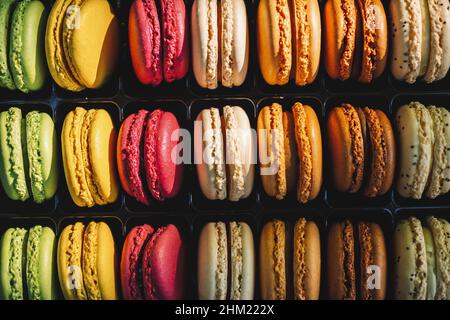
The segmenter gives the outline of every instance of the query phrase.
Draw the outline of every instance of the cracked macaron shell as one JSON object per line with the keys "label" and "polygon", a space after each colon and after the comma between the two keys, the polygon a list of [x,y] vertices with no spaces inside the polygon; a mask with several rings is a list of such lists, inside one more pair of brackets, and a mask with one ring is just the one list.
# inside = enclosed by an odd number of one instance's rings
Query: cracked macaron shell
{"label": "cracked macaron shell", "polygon": [[[102,86],[110,77],[113,73],[118,59],[119,43],[119,26],[117,17],[108,1],[104,0],[73,0],[71,5],[78,6],[78,10],[73,10],[66,15],[66,23],[64,24],[62,36],[65,55],[72,73],[77,80],[84,86],[91,89],[96,89]],[[75,20],[79,19],[79,23]]]}
{"label": "cracked macaron shell", "polygon": [[289,82],[292,64],[291,22],[289,5],[287,0],[277,0],[273,1],[267,0],[260,0],[257,12],[257,44],[260,70],[265,81],[270,85],[283,85]]}
{"label": "cracked macaron shell", "polygon": [[357,111],[351,104],[343,104],[342,106],[334,108],[330,113],[328,117],[328,133],[332,162],[334,184],[336,189],[341,192],[349,192],[353,193],[359,191],[363,181],[364,163],[364,145],[361,125]]}
{"label": "cracked macaron shell", "polygon": [[356,6],[354,0],[328,0],[325,4],[324,10],[325,54],[325,65],[328,76],[332,79],[347,80],[351,74],[355,52],[355,41],[358,19]]}
{"label": "cracked macaron shell", "polygon": [[115,248],[114,239],[111,230],[107,224],[103,222],[90,222],[84,231],[82,253],[82,261],[83,275],[86,292],[89,299],[104,300],[117,300],[118,296],[116,284],[115,265]]}
{"label": "cracked macaron shell", "polygon": [[25,93],[40,90],[45,84],[47,77],[47,65],[45,60],[44,43],[45,30],[47,19],[47,15],[44,4],[39,1],[34,0],[32,1],[20,1],[14,11],[11,22],[9,62],[15,85],[19,90]]}
{"label": "cracked macaron shell", "polygon": [[331,227],[328,234],[327,259],[328,298],[335,300],[356,300],[355,251],[355,243],[353,227],[352,223],[348,220],[344,220],[346,221],[334,223]]}
{"label": "cracked macaron shell", "polygon": [[162,54],[163,50],[163,45],[161,39],[161,28],[156,5],[154,0],[135,0],[130,8],[128,29],[130,50],[132,63],[137,77],[141,83],[156,86],[160,84],[163,78],[163,58]]}
{"label": "cracked macaron shell", "polygon": [[410,104],[404,105],[398,109],[396,116],[397,126],[397,136],[399,144],[399,168],[397,171],[398,176],[397,185],[397,191],[403,197],[417,199],[421,198],[427,184],[429,175],[431,169],[433,152],[432,151],[433,134],[432,127],[432,119],[429,112],[425,106],[418,102],[411,102]]}
{"label": "cracked macaron shell", "polygon": [[285,300],[287,295],[286,272],[286,259],[285,255],[286,249],[286,234],[285,223],[280,220],[272,220],[264,225],[260,237],[260,246],[259,253],[260,282],[261,298],[264,300]]}
{"label": "cracked macaron shell", "polygon": [[22,147],[22,136],[23,132],[22,119],[22,110],[16,107],[12,107],[5,111],[0,113],[0,142],[1,140],[0,151],[1,158],[0,165],[0,178],[5,192],[10,199],[24,201],[29,198],[29,194],[27,186],[26,177],[24,157],[24,151]]}
{"label": "cracked macaron shell", "polygon": [[201,111],[196,118],[197,124],[194,129],[194,158],[196,162],[196,168],[198,180],[203,194],[208,200],[225,199],[227,196],[227,183],[223,137],[219,110],[216,108],[209,108]]}
{"label": "cracked macaron shell", "polygon": [[320,239],[319,230],[315,222],[301,218],[296,223],[294,229],[293,264],[294,270],[293,284],[294,282],[294,298],[298,300],[318,300],[320,292],[321,260]]}
{"label": "cracked macaron shell", "polygon": [[23,276],[23,269],[25,265],[26,248],[27,230],[22,228],[9,228],[3,234],[0,243],[0,298],[3,300],[23,300],[25,296],[24,285],[25,280]]}
{"label": "cracked macaron shell", "polygon": [[56,273],[56,268],[55,257],[56,249],[55,234],[51,228],[38,225],[33,227],[29,231],[27,245],[26,272],[26,278],[28,294],[28,299],[33,300],[55,300],[57,296]]}
{"label": "cracked macaron shell", "polygon": [[426,298],[427,278],[427,268],[425,240],[421,223],[418,219],[411,217],[406,220],[399,221],[395,229],[394,236],[394,258],[395,264],[394,268],[395,272],[394,278],[395,282],[395,295],[396,299],[405,300],[423,300]]}
{"label": "cracked macaron shell", "polygon": [[9,34],[10,22],[16,0],[5,0],[0,2],[0,86],[12,90],[16,89],[14,82],[11,72],[9,64]]}

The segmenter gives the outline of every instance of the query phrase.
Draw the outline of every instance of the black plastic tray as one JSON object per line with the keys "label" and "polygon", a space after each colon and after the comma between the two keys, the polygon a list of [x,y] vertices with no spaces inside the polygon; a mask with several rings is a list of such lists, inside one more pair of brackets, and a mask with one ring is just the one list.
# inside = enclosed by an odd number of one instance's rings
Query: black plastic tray
{"label": "black plastic tray", "polygon": [[[259,262],[259,235],[264,223],[274,218],[286,220],[290,229],[298,218],[305,217],[317,222],[322,237],[322,275],[321,298],[326,298],[326,249],[327,229],[330,223],[347,218],[356,221],[366,220],[378,222],[384,230],[388,252],[392,249],[392,232],[397,219],[411,215],[421,217],[436,215],[450,219],[450,194],[434,200],[423,199],[419,201],[401,198],[393,189],[380,198],[370,199],[359,194],[351,195],[336,192],[332,186],[329,170],[329,155],[327,143],[326,118],[331,108],[345,101],[358,106],[381,107],[393,121],[397,109],[403,104],[414,100],[450,108],[450,75],[440,82],[430,85],[419,82],[411,86],[394,80],[389,71],[389,66],[381,77],[372,84],[364,85],[353,81],[341,82],[329,80],[322,65],[317,79],[311,86],[297,87],[291,83],[285,86],[269,86],[264,83],[258,65],[256,43],[256,11],[258,0],[246,1],[249,21],[250,39],[250,65],[247,79],[242,87],[230,89],[221,87],[213,91],[200,88],[196,83],[191,69],[186,78],[171,84],[164,84],[156,88],[141,85],[136,78],[132,69],[127,41],[128,14],[131,0],[110,1],[117,10],[120,23],[121,36],[120,59],[117,70],[109,82],[100,90],[89,90],[78,93],[66,92],[51,81],[42,91],[26,95],[19,92],[0,89],[0,112],[11,106],[20,106],[24,113],[36,109],[47,112],[53,116],[59,137],[65,115],[76,106],[91,108],[104,108],[109,111],[118,131],[123,119],[140,108],[152,109],[161,108],[174,113],[182,127],[193,133],[193,122],[200,109],[208,107],[222,107],[228,104],[242,106],[249,116],[251,125],[255,129],[258,112],[261,108],[277,101],[287,110],[297,101],[311,105],[316,111],[322,127],[324,170],[324,184],[317,199],[304,205],[299,204],[293,195],[282,201],[273,200],[265,195],[260,182],[258,168],[256,168],[254,190],[248,199],[236,203],[227,201],[209,201],[200,193],[194,164],[185,165],[183,185],[180,194],[174,199],[161,203],[153,200],[148,208],[121,192],[116,202],[110,205],[91,208],[78,208],[72,201],[68,193],[61,161],[60,166],[60,183],[56,196],[42,205],[37,205],[30,201],[23,203],[9,200],[0,187],[0,233],[10,226],[28,227],[38,224],[51,226],[58,236],[66,225],[75,221],[99,220],[108,222],[114,234],[119,260],[124,236],[135,225],[147,223],[155,226],[172,223],[179,227],[188,249],[186,277],[188,281],[186,298],[197,298],[196,265],[198,236],[203,225],[210,221],[247,221],[254,233],[256,256],[256,267]],[[259,297],[259,271],[257,267],[255,296]],[[388,281],[388,297],[393,298],[392,281]],[[192,0],[186,0],[189,20]],[[48,9],[54,1],[46,0]],[[292,297],[292,289],[290,285],[288,297]],[[387,1],[383,1],[387,13]]]}

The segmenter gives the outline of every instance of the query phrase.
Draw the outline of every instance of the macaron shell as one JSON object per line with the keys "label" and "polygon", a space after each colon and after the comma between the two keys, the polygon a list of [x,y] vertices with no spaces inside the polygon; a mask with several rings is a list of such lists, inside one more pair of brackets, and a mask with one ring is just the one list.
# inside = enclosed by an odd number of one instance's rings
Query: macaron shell
{"label": "macaron shell", "polygon": [[145,294],[147,299],[166,300],[175,300],[182,299],[184,294],[184,249],[180,233],[175,225],[167,225],[169,226],[159,228],[152,236],[146,245],[144,250],[142,264]]}
{"label": "macaron shell", "polygon": [[23,269],[25,265],[26,244],[27,230],[20,228],[9,228],[2,236],[0,243],[0,298],[3,300],[23,300],[25,296],[24,289]]}
{"label": "macaron shell", "polygon": [[333,79],[346,80],[350,77],[355,51],[355,44],[357,12],[355,2],[351,0],[328,0],[325,4],[324,10],[325,54],[325,66],[328,76]]}
{"label": "macaron shell", "polygon": [[180,127],[174,114],[157,109],[151,113],[147,123],[144,139],[144,163],[146,174],[148,187],[155,199],[162,201],[168,198],[172,198],[176,196],[180,190],[183,176],[183,163],[177,164],[176,161],[181,159],[175,159],[174,157],[179,155],[179,151],[181,147],[179,137],[176,140]]}
{"label": "macaron shell", "polygon": [[404,105],[398,110],[396,115],[398,135],[400,160],[399,161],[400,166],[398,172],[399,176],[397,184],[397,191],[402,197],[409,198],[420,199],[427,183],[432,163],[432,141],[433,137],[431,116],[425,106],[417,102],[413,102],[408,105]]}
{"label": "macaron shell", "polygon": [[248,197],[252,191],[253,187],[254,175],[253,155],[255,154],[255,142],[252,135],[250,124],[248,117],[244,110],[240,107],[236,106],[225,106],[223,112],[222,120],[223,126],[223,135],[225,139],[225,147],[227,160],[228,184],[228,199],[231,201],[237,201]]}
{"label": "macaron shell", "polygon": [[295,79],[296,85],[303,86],[311,83],[315,80],[318,73],[321,53],[321,21],[319,5],[317,0],[294,0],[291,4],[291,13],[293,40],[293,50],[294,54],[293,61],[293,67],[295,71]]}
{"label": "macaron shell", "polygon": [[194,157],[196,165],[198,179],[202,192],[207,199],[212,200],[218,199],[222,200],[227,197],[225,162],[224,147],[219,110],[215,108],[209,108],[201,111],[197,117],[194,129]]}
{"label": "macaron shell", "polygon": [[231,284],[229,296],[230,300],[251,300],[254,298],[255,276],[255,261],[254,242],[252,230],[246,222],[230,222],[230,236],[231,269],[228,276],[231,277]]}
{"label": "macaron shell", "polygon": [[260,273],[260,281],[261,299],[266,300],[286,300],[286,281],[285,234],[285,223],[279,220],[273,220],[265,225],[262,230],[260,237],[259,261]]}
{"label": "macaron shell", "polygon": [[291,24],[289,8],[287,0],[279,0],[275,1],[261,0],[258,7],[257,14],[257,47],[259,55],[259,64],[262,75],[265,81],[270,85],[284,85],[289,82],[292,63],[291,30]]}
{"label": "macaron shell", "polygon": [[336,223],[332,225],[329,231],[328,236],[327,268],[328,282],[327,286],[328,290],[328,298],[334,300],[356,300],[355,265],[355,260],[353,226],[350,221],[345,221],[340,223]]}
{"label": "macaron shell", "polygon": [[114,155],[114,152],[116,140],[116,134],[113,122],[108,112],[103,109],[97,109],[89,127],[88,138],[88,143],[90,162],[95,183],[98,192],[104,202],[109,203],[116,201],[118,194],[118,188]]}
{"label": "macaron shell", "polygon": [[137,77],[141,83],[156,86],[161,83],[163,76],[163,66],[162,49],[160,25],[156,5],[154,0],[142,1],[144,0],[135,0],[131,7],[129,15],[129,24],[128,28],[130,50],[132,63]]}
{"label": "macaron shell", "polygon": [[162,28],[164,43],[164,79],[169,83],[183,78],[189,70],[189,50],[187,24],[186,8],[183,0],[161,0],[162,23],[163,27]]}
{"label": "macaron shell", "polygon": [[320,238],[319,231],[316,224],[311,221],[306,221],[303,217],[296,222],[294,229],[294,242],[293,255],[294,265],[294,298],[297,300],[318,300],[320,292],[321,261]]}
{"label": "macaron shell", "polygon": [[57,264],[60,287],[64,297],[67,300],[87,300],[87,296],[84,285],[82,266],[82,249],[83,235],[85,227],[82,223],[79,222],[65,227],[59,237],[57,252]]}
{"label": "macaron shell", "polygon": [[204,226],[200,234],[198,246],[198,268],[197,272],[198,288],[198,296],[200,300],[224,300],[227,296],[228,259],[227,240],[227,233],[225,223],[221,222],[211,222]]}
{"label": "macaron shell", "polygon": [[141,165],[141,141],[143,137],[145,121],[147,120],[148,110],[140,110],[137,112],[127,117],[122,124],[119,132],[116,152],[117,160],[117,165],[121,184],[126,193],[135,198],[140,202],[144,204],[149,204],[148,196],[144,190],[144,181],[142,181],[140,173]]}
{"label": "macaron shell", "polygon": [[[72,4],[81,6],[72,13],[72,18],[68,18],[67,22],[64,26],[63,35],[65,45],[64,50],[72,72],[74,73],[81,84],[88,88],[95,89],[100,87],[106,82],[113,72],[118,58],[119,40],[119,28],[117,18],[107,0],[74,0]],[[73,15],[77,15],[78,22],[73,20]],[[75,29],[71,26],[75,24]]]}
{"label": "macaron shell", "polygon": [[[258,147],[261,179],[264,190],[269,197],[273,197],[279,200],[283,199],[287,193],[285,146],[285,140],[283,124],[283,113],[281,105],[275,103],[270,106],[264,107],[259,113],[257,122],[258,138]],[[290,154],[294,153],[291,149]]]}
{"label": "macaron shell", "polygon": [[65,15],[72,0],[57,0],[53,5],[48,18],[45,39],[45,47],[48,67],[53,80],[61,87],[68,90],[77,92],[83,90],[84,88],[72,74],[64,53],[62,39],[60,36],[62,32],[65,19]]}
{"label": "macaron shell", "polygon": [[141,268],[140,261],[142,251],[144,246],[154,230],[151,226],[147,224],[135,227],[127,235],[123,245],[120,268],[122,294],[125,300],[143,300],[143,295],[141,285],[139,281],[139,268]]}
{"label": "macaron shell", "polygon": [[427,269],[425,241],[421,224],[418,219],[412,217],[407,220],[400,220],[395,229],[394,237],[395,277],[395,298],[399,300],[423,300],[426,298],[427,276]]}
{"label": "macaron shell", "polygon": [[243,0],[221,0],[221,39],[221,77],[222,85],[226,87],[240,86],[245,81],[248,69],[249,55],[249,39],[246,7]]}
{"label": "macaron shell", "polygon": [[55,256],[56,250],[55,235],[52,229],[48,227],[35,226],[29,229],[29,235],[27,244],[26,274],[28,294],[28,299],[33,300],[55,300],[57,295],[56,272]]}
{"label": "macaron shell", "polygon": [[426,188],[426,196],[433,199],[439,196],[447,193],[450,189],[450,150],[448,150],[450,143],[450,114],[448,110],[444,108],[438,108],[434,106],[429,106],[428,108],[433,124],[433,134],[434,138],[433,147],[433,161],[429,179],[428,180],[428,184]]}
{"label": "macaron shell", "polygon": [[[364,300],[384,300],[386,296],[387,284],[387,258],[386,247],[383,232],[378,224],[372,223],[360,222],[358,228],[360,255],[360,297]],[[378,278],[379,283],[375,283],[371,277],[376,274]],[[367,285],[379,284],[379,287],[376,286],[372,288]]]}
{"label": "macaron shell", "polygon": [[14,80],[10,71],[9,62],[8,64],[9,54],[8,50],[9,44],[9,30],[10,24],[9,24],[13,11],[16,0],[5,0],[0,2],[0,87],[4,87],[14,91],[15,87]]}
{"label": "macaron shell", "polygon": [[217,9],[217,0],[195,0],[192,7],[191,16],[192,58],[193,56],[193,70],[195,78],[200,87],[210,89],[216,89],[218,85],[219,55],[219,42]]}
{"label": "macaron shell", "polygon": [[12,107],[5,111],[0,113],[0,139],[1,143],[0,148],[0,153],[2,160],[0,163],[0,178],[5,192],[10,199],[24,201],[29,198],[29,194],[26,182],[26,169],[24,159],[24,153],[22,147],[22,128],[22,110],[16,107]]}
{"label": "macaron shell", "polygon": [[426,293],[427,291],[426,300],[434,300],[436,294],[437,282],[436,258],[436,254],[434,246],[432,233],[428,227],[423,227],[423,231],[425,242],[426,247],[427,267],[427,286]]}

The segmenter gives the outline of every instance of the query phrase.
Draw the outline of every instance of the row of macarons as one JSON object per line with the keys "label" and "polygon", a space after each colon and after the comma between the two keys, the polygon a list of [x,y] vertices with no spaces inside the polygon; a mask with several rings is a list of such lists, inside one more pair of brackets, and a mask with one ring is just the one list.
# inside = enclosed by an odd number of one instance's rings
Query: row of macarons
{"label": "row of macarons", "polygon": [[[325,68],[330,78],[341,80],[352,78],[367,84],[385,72],[388,56],[388,32],[392,38],[391,71],[396,79],[413,84],[419,77],[429,83],[445,78],[450,65],[450,9],[444,0],[408,1],[395,0],[390,2],[391,22],[388,26],[384,6],[380,1],[328,0],[323,11],[324,45],[322,50],[321,14],[317,0],[293,1],[260,0],[257,11],[257,36],[258,58],[262,76],[268,85],[285,85],[291,81],[301,87],[314,82],[318,73],[321,54],[323,50]],[[107,0],[56,0],[49,13],[41,1],[5,0],[0,7],[0,86],[25,92],[40,90],[46,84],[48,72],[59,86],[67,90],[77,92],[86,88],[95,89],[102,87],[115,71],[120,49],[119,21],[113,7]],[[192,7],[190,23],[190,36],[185,2],[181,0],[172,1],[136,0],[131,5],[128,22],[128,35],[131,64],[139,81],[144,84],[157,86],[164,82],[170,83],[185,77],[189,70],[192,55],[192,68],[198,86],[215,90],[220,84],[225,87],[241,86],[245,81],[251,60],[249,52],[249,29],[246,4],[243,0],[195,0]]]}
{"label": "row of macarons", "polygon": [[[24,115],[19,107],[12,107],[0,113],[0,164],[1,172],[0,179],[7,196],[13,200],[25,201],[31,198],[37,203],[42,203],[54,196],[57,190],[59,149],[60,144],[66,184],[72,200],[79,208],[114,203],[119,196],[119,182],[126,194],[144,205],[177,197],[181,190],[185,164],[195,164],[199,187],[205,199],[237,201],[248,198],[254,188],[257,162],[264,192],[270,198],[282,200],[293,195],[301,205],[317,198],[322,188],[323,180],[322,130],[315,110],[308,105],[296,101],[289,110],[276,103],[270,104],[260,109],[255,132],[245,110],[238,106],[213,107],[200,110],[193,126],[193,138],[188,130],[181,129],[179,120],[174,113],[160,109],[152,110],[140,109],[125,118],[118,133],[109,112],[103,109],[77,107],[66,114],[60,133],[56,132],[54,122],[47,112],[31,111]],[[450,188],[450,112],[445,108],[431,106],[427,107],[417,101],[399,107],[395,116],[397,135],[395,140],[393,126],[387,115],[380,109],[343,104],[330,110],[327,121],[330,177],[336,190],[341,193],[362,195],[368,198],[384,196],[396,182],[397,193],[406,199],[420,199],[425,196],[431,199],[447,194]],[[190,157],[193,144],[193,163]]]}
{"label": "row of macarons", "polygon": [[[331,223],[324,238],[315,222],[302,217],[293,223],[277,220],[268,221],[261,230],[258,247],[252,229],[246,222],[232,221],[225,222],[215,221],[204,224],[197,240],[197,268],[196,296],[202,300],[254,300],[258,287],[260,298],[270,300],[315,300],[322,298],[337,300],[381,300],[389,298],[404,300],[450,300],[450,224],[447,220],[430,216],[420,220],[412,216],[398,221],[391,242],[387,241],[382,227],[376,222],[343,220]],[[154,227],[148,224],[138,225],[130,229],[124,241],[119,267],[116,260],[118,247],[108,223],[91,221],[87,224],[76,222],[65,227],[57,239],[53,230],[49,227],[38,225],[30,228],[12,227],[3,233],[0,243],[0,298],[5,299],[24,299],[45,300],[63,298],[70,300],[113,300],[122,298],[129,300],[171,300],[185,298],[189,291],[189,257],[185,237],[176,225],[171,224]],[[320,243],[326,238],[326,247]],[[259,286],[255,285],[259,276]]]}

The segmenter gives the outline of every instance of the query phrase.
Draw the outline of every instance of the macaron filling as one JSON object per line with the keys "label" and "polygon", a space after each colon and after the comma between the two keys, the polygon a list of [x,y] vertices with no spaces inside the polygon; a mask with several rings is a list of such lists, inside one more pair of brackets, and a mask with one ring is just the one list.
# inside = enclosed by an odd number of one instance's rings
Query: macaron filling
{"label": "macaron filling", "polygon": [[311,29],[311,25],[309,19],[311,19],[308,14],[309,10],[310,10],[308,1],[302,0],[294,0],[293,3],[294,10],[295,28],[294,32],[295,34],[295,49],[296,47],[295,64],[296,68],[295,73],[295,78],[296,84],[302,86],[307,84],[310,76],[311,65],[310,56]]}
{"label": "macaron filling", "polygon": [[284,300],[286,296],[286,281],[285,258],[285,248],[284,227],[284,223],[280,221],[273,221],[274,241],[273,257],[274,265],[274,273],[275,283],[274,292],[276,300]]}
{"label": "macaron filling", "polygon": [[27,153],[29,165],[30,181],[33,198],[36,203],[43,203],[46,199],[42,163],[43,160],[40,151],[40,132],[41,116],[38,111],[33,111],[28,113],[26,117],[26,129]]}
{"label": "macaron filling", "polygon": [[82,262],[84,283],[87,294],[90,300],[101,300],[102,298],[100,289],[99,284],[99,277],[97,267],[98,239],[98,224],[92,221],[87,227],[84,234],[82,256]]}
{"label": "macaron filling", "polygon": [[176,70],[177,48],[177,38],[175,35],[177,28],[176,24],[177,22],[175,9],[176,11],[175,0],[164,0],[166,1],[161,1],[161,3],[163,14],[163,18],[164,50],[164,77],[167,82],[172,82],[177,79]]}
{"label": "macaron filling", "polygon": [[42,226],[36,226],[30,229],[28,238],[27,247],[26,270],[26,274],[28,293],[28,299],[33,300],[40,300],[41,298],[40,285],[39,280],[40,276],[39,271],[40,247],[42,231]]}
{"label": "macaron filling", "polygon": [[284,141],[284,137],[282,123],[282,109],[280,105],[274,103],[269,109],[270,131],[266,133],[275,137],[271,139],[272,143],[270,153],[272,155],[270,158],[270,168],[277,168],[275,180],[276,184],[275,193],[275,198],[279,200],[283,199],[286,195],[287,191],[286,172],[285,167]]}
{"label": "macaron filling", "polygon": [[362,18],[363,32],[363,52],[362,57],[363,57],[361,73],[359,79],[364,82],[371,82],[375,71],[377,60],[377,34],[376,30],[377,24],[377,19],[375,9],[375,5],[372,0],[360,0],[358,1]]}
{"label": "macaron filling", "polygon": [[412,281],[413,287],[413,291],[408,293],[412,299],[416,299],[426,296],[427,278],[426,252],[425,243],[422,227],[420,221],[414,218],[408,220],[409,226],[411,230],[412,236],[412,244],[415,248],[416,273]]}
{"label": "macaron filling", "polygon": [[217,79],[218,57],[218,49],[217,20],[217,10],[215,1],[208,0],[207,12],[208,30],[207,50],[206,61],[206,87],[209,89],[215,89],[217,86]]}
{"label": "macaron filling", "polygon": [[233,300],[241,300],[241,295],[243,290],[242,285],[244,270],[243,261],[244,260],[243,253],[243,228],[241,223],[237,222],[230,222],[229,228],[230,230],[230,243],[229,247],[231,259],[229,259],[231,265],[229,268],[231,271],[230,281],[231,281],[229,298]]}
{"label": "macaron filling", "polygon": [[24,300],[24,289],[22,268],[23,264],[23,251],[24,247],[25,239],[27,235],[27,231],[22,228],[14,228],[11,234],[10,243],[9,262],[8,267],[9,265],[8,273],[10,281],[9,280],[10,288],[10,295],[8,298],[12,300]]}
{"label": "macaron filling", "polygon": [[408,28],[409,30],[408,34],[409,38],[408,39],[409,53],[405,53],[408,55],[408,71],[405,76],[405,81],[408,83],[414,83],[418,76],[420,71],[421,57],[421,45],[422,38],[421,29],[416,22],[421,21],[421,17],[420,6],[417,0],[405,0],[407,12],[409,18],[408,22],[402,23],[402,31]]}
{"label": "macaron filling", "polygon": [[148,188],[151,192],[154,198],[160,201],[164,200],[164,195],[162,191],[161,182],[159,179],[160,175],[160,172],[157,159],[158,135],[158,128],[160,124],[161,118],[164,112],[160,110],[155,110],[151,114],[147,124],[145,136],[146,136],[144,148],[144,162],[145,168],[147,175],[147,180]]}
{"label": "macaron filling", "polygon": [[295,299],[300,300],[306,300],[306,292],[305,283],[307,274],[306,261],[306,219],[302,218],[298,220],[295,226],[295,234],[294,241],[296,241],[295,247],[294,258],[297,263],[293,263],[296,268],[294,270],[294,291]]}
{"label": "macaron filling", "polygon": [[10,68],[8,64],[8,43],[9,45],[8,33],[10,25],[10,17],[12,13],[16,0],[4,0],[0,2],[0,86],[13,90],[15,89],[14,80],[10,71]]}
{"label": "macaron filling", "polygon": [[430,14],[430,55],[426,72],[424,76],[424,80],[428,83],[438,80],[438,76],[445,53],[444,53],[442,45],[444,42],[444,33],[443,31],[444,27],[444,23],[450,23],[447,21],[445,21],[445,17],[441,14],[442,7],[444,4],[438,0],[427,0],[428,5]]}
{"label": "macaron filling", "polygon": [[288,36],[288,34],[286,31],[290,26],[290,20],[288,14],[289,14],[287,0],[276,0],[276,11],[278,19],[279,35],[280,33],[279,42],[279,71],[277,76],[279,83],[285,83],[287,79],[289,79],[291,68],[290,53],[291,55],[291,40]]}
{"label": "macaron filling", "polygon": [[[147,61],[151,61],[150,65],[146,62],[146,67],[150,68],[152,74],[156,76],[151,78],[155,80],[150,84],[154,85],[158,85],[161,81],[160,69],[161,59],[161,49],[162,51],[160,40],[160,26],[156,8],[154,0],[139,0],[145,11],[145,16],[148,20],[147,23],[151,26],[150,29],[152,31],[147,34],[151,39],[151,48],[143,48],[151,51],[152,58],[150,60],[146,59]],[[165,46],[169,44],[165,42]]]}
{"label": "macaron filling", "polygon": [[372,240],[372,236],[369,224],[364,222],[359,224],[358,228],[359,230],[360,261],[361,277],[361,292],[363,300],[374,300],[374,290],[367,287],[369,274],[368,271],[368,267],[374,265],[374,258],[373,260],[374,250]]}
{"label": "macaron filling", "polygon": [[222,85],[226,87],[231,87],[233,84],[233,60],[234,30],[233,7],[233,1],[227,0],[222,0],[221,3],[222,34]]}
{"label": "macaron filling", "polygon": [[343,270],[344,293],[344,299],[353,300],[356,298],[355,282],[355,278],[354,261],[355,260],[354,253],[354,243],[353,228],[351,222],[345,220],[342,231],[343,247]]}
{"label": "macaron filling", "polygon": [[345,80],[349,78],[351,74],[355,45],[356,24],[355,17],[356,17],[355,12],[354,2],[351,0],[342,0],[341,3],[341,8],[344,17],[343,32],[344,37],[342,47],[343,49],[339,64],[339,76],[340,80]]}
{"label": "macaron filling", "polygon": [[63,268],[67,269],[62,271],[64,271],[68,278],[64,280],[71,289],[73,293],[78,300],[86,300],[87,298],[85,289],[84,284],[84,280],[81,272],[82,268],[82,239],[83,235],[84,227],[82,223],[76,223],[69,226],[68,239],[68,245],[63,252],[65,256],[66,264]]}
{"label": "macaron filling", "polygon": [[153,269],[151,256],[156,243],[161,234],[165,231],[166,227],[162,227],[157,230],[150,238],[145,246],[145,252],[143,257],[142,266],[144,289],[145,297],[150,300],[154,300],[158,299],[157,288],[153,278],[154,277],[153,273]]}

